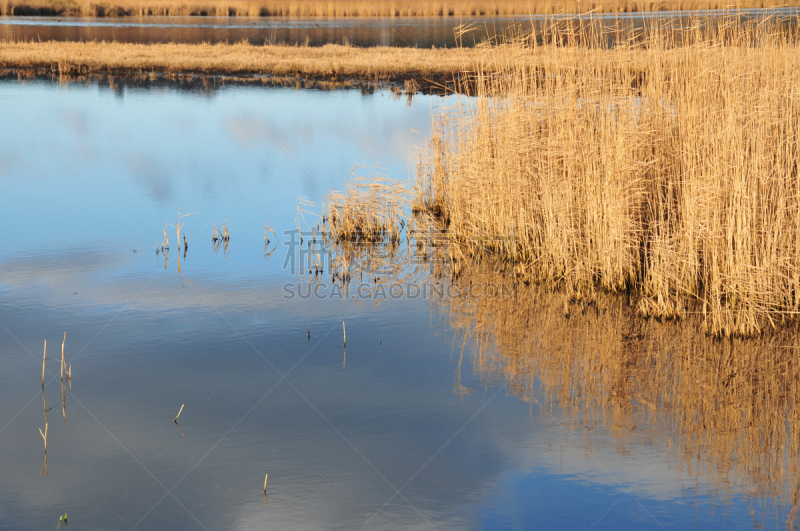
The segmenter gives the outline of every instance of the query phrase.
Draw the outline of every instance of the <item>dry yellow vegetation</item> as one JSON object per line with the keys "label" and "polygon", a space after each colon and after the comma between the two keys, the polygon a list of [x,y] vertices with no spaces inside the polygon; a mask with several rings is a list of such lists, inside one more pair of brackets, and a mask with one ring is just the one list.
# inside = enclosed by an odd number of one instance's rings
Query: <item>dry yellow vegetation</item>
{"label": "dry yellow vegetation", "polygon": [[[608,49],[590,26],[582,34],[554,28],[534,39],[528,34],[482,50],[481,65],[466,88],[472,94],[436,111],[433,137],[418,162],[406,242],[357,238],[364,213],[348,216],[346,238],[323,221],[321,234],[330,236],[333,251],[330,268],[336,282],[362,281],[377,286],[429,284],[456,338],[454,393],[464,396],[476,391],[461,383],[465,352],[472,352],[471,366],[486,384],[504,383],[546,421],[563,420],[550,428],[587,447],[614,442],[623,453],[656,447],[659,458],[675,464],[723,504],[741,493],[765,510],[753,520],[757,526],[772,518],[780,527],[795,528],[800,514],[800,366],[797,362],[800,259],[800,44],[793,29],[723,20],[718,28],[693,27],[679,35],[653,31],[644,41]],[[368,213],[406,193],[391,186],[369,188],[361,180],[353,195]],[[649,317],[681,318],[680,325]]]}
{"label": "dry yellow vegetation", "polygon": [[95,17],[118,16],[227,16],[348,17],[453,17],[529,15],[558,13],[615,12],[642,12],[730,8],[732,4],[744,8],[762,8],[800,5],[799,0],[744,0],[734,4],[724,0],[579,0],[575,1],[553,0],[449,0],[445,1],[409,0],[195,0],[188,1],[174,0],[76,0],[0,0],[0,15],[50,15]]}
{"label": "dry yellow vegetation", "polygon": [[419,165],[414,208],[441,216],[456,253],[455,271],[483,253],[504,256],[520,279],[562,289],[570,302],[591,303],[599,290],[629,294],[641,316],[676,319],[699,313],[705,330],[715,336],[750,336],[797,320],[800,308],[800,48],[794,30],[767,23],[759,25],[723,19],[718,27],[696,25],[678,34],[652,30],[641,42],[607,48],[591,25],[579,33],[551,28],[536,38],[526,35],[484,50],[480,67],[469,87],[475,95],[439,112],[430,145]]}
{"label": "dry yellow vegetation", "polygon": [[281,76],[301,75],[324,78],[343,77],[366,79],[393,79],[437,77],[458,73],[478,55],[474,50],[397,48],[391,47],[359,48],[340,45],[328,45],[321,47],[287,46],[283,45],[254,46],[247,43],[229,44],[137,44],[110,42],[34,42],[0,41],[0,68],[44,69],[66,75],[82,75],[96,73],[182,72],[208,74],[261,74]]}

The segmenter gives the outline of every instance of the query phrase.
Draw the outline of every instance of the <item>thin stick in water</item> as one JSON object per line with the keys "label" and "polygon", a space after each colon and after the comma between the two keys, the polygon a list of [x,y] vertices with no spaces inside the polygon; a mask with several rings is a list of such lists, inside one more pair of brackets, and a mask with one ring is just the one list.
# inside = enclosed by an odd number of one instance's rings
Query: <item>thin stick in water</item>
{"label": "thin stick in water", "polygon": [[64,338],[62,344],[62,348],[61,369],[61,378],[63,381],[64,371],[66,367],[64,351],[66,335],[66,332],[64,332]]}
{"label": "thin stick in water", "polygon": [[267,482],[268,478],[268,474],[269,473],[265,474],[264,489],[265,494],[266,492]]}
{"label": "thin stick in water", "polygon": [[44,388],[45,367],[46,363],[46,339],[44,342],[43,367],[42,370],[42,387]]}
{"label": "thin stick in water", "polygon": [[177,416],[175,417],[174,421],[177,422],[177,421],[180,416],[185,404],[182,404],[182,405]]}
{"label": "thin stick in water", "polygon": [[68,429],[68,425],[66,417],[66,386],[64,381],[63,380],[59,383],[61,383],[62,399],[62,411],[64,419],[65,425]]}

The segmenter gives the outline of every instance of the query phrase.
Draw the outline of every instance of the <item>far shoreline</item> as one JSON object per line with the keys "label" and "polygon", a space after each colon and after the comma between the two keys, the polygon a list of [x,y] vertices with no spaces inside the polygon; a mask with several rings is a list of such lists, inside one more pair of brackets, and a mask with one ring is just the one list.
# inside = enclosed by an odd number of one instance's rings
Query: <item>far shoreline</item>
{"label": "far shoreline", "polygon": [[550,0],[453,0],[447,2],[434,2],[426,0],[192,0],[187,2],[176,0],[112,0],[108,2],[75,2],[71,0],[0,0],[0,16],[94,17],[98,18],[172,16],[329,18],[417,18],[424,17],[457,18],[481,17],[485,18],[589,14],[621,14],[706,11],[795,8],[800,7],[800,0],[740,0],[735,6],[726,0],[581,0],[571,2],[554,2]]}

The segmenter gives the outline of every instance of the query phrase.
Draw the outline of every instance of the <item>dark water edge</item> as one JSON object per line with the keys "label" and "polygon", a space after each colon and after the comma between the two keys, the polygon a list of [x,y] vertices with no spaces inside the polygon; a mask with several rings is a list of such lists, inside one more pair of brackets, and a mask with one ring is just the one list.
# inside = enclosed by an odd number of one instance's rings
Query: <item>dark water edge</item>
{"label": "dark water edge", "polygon": [[334,75],[324,76],[313,76],[303,75],[281,76],[258,74],[242,74],[236,75],[187,72],[143,72],[139,69],[103,71],[99,72],[83,72],[79,69],[64,71],[55,66],[51,68],[0,68],[0,80],[24,82],[39,81],[64,84],[95,85],[118,92],[130,88],[148,89],[161,88],[211,93],[220,88],[239,86],[327,91],[338,90],[356,90],[366,95],[379,91],[389,91],[396,97],[410,97],[417,94],[446,96],[458,92],[465,86],[463,80],[454,75],[428,75],[423,77],[413,74],[400,73],[377,79]]}

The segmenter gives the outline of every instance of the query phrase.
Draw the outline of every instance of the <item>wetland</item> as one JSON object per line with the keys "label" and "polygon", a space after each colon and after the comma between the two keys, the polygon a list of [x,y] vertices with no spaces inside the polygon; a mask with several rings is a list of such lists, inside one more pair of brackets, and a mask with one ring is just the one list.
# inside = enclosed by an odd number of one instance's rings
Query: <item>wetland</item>
{"label": "wetland", "polygon": [[[608,47],[605,30],[574,34],[563,25],[472,48],[421,48],[178,43],[2,42],[0,48],[6,70],[0,82],[0,209],[5,229],[0,266],[0,529],[265,529],[795,528],[800,506],[797,327],[800,238],[797,171],[800,149],[797,39],[785,25],[749,24],[737,20],[715,26],[691,25],[677,41],[673,30],[654,30],[636,41]],[[376,69],[349,78],[373,83],[348,85],[308,68],[309,88],[269,86],[263,61],[282,52],[302,57],[361,57]],[[172,59],[230,65],[213,53],[248,53],[254,64],[228,70],[168,66]],[[108,63],[132,61],[128,46],[140,46],[165,67],[115,70]],[[423,89],[441,63],[445,90]],[[405,71],[386,57],[415,58]]]}

